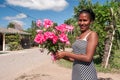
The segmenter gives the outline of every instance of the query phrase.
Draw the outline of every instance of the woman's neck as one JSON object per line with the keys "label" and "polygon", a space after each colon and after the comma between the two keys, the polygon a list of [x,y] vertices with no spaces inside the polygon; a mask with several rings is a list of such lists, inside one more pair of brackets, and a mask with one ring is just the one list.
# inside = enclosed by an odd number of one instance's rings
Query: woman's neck
{"label": "woman's neck", "polygon": [[83,33],[87,33],[91,31],[89,28],[88,30],[82,31],[80,32]]}

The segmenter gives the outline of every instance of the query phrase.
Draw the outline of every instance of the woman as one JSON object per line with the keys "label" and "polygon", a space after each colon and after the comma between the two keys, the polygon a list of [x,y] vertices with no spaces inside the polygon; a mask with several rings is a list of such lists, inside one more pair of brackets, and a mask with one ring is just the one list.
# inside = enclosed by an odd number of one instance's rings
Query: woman
{"label": "woman", "polygon": [[72,77],[72,80],[97,80],[97,76],[93,61],[93,56],[95,52],[98,42],[98,37],[97,33],[93,31],[90,29],[90,25],[92,24],[95,19],[95,15],[93,11],[91,9],[88,9],[80,11],[78,19],[78,23],[80,27],[81,33],[79,37],[73,44],[72,46],[73,50],[73,53],[65,51],[59,52],[57,53],[56,58],[59,59],[63,58],[68,60],[73,61]]}

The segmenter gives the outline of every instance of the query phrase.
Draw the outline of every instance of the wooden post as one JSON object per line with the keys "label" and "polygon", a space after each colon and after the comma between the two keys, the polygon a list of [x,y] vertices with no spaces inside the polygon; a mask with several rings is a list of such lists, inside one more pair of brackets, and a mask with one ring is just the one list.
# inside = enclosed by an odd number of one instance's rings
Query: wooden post
{"label": "wooden post", "polygon": [[112,34],[113,35],[111,40],[109,50],[107,58],[105,65],[105,68],[107,68],[108,64],[111,51],[113,43],[112,43],[114,39],[115,29]]}
{"label": "wooden post", "polygon": [[3,51],[5,51],[5,33],[3,33]]}

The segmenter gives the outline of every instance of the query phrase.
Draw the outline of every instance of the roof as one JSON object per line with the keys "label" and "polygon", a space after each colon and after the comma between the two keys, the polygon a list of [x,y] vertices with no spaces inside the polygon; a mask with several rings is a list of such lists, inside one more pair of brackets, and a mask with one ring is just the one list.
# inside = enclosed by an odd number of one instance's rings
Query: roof
{"label": "roof", "polygon": [[23,31],[22,31],[12,28],[1,28],[0,26],[0,33],[4,33],[11,34],[24,34],[29,35],[31,34]]}

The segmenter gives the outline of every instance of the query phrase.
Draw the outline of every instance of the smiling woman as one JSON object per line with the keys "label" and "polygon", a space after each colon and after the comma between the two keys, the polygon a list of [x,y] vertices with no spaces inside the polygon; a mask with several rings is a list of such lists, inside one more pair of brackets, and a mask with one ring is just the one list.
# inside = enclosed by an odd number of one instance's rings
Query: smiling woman
{"label": "smiling woman", "polygon": [[79,12],[78,23],[80,27],[81,33],[79,37],[73,44],[72,46],[73,52],[73,53],[66,51],[59,52],[56,54],[56,58],[59,59],[63,58],[64,59],[71,61],[73,61],[72,76],[72,80],[97,80],[97,75],[94,65],[93,60],[93,56],[95,52],[95,50],[97,46],[98,42],[98,38],[97,33],[91,30],[90,31],[90,26],[93,22],[95,18],[95,15],[91,9],[87,9],[83,10]]}

